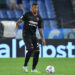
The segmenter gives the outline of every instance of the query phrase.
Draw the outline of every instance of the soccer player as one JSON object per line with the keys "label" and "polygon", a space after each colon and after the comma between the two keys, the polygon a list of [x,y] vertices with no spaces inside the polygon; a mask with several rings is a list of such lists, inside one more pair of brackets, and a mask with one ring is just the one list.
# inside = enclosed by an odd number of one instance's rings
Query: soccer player
{"label": "soccer player", "polygon": [[25,43],[26,47],[26,48],[28,51],[26,55],[24,66],[23,68],[24,72],[28,72],[28,70],[27,65],[30,58],[33,52],[34,52],[33,61],[32,69],[31,72],[37,72],[35,73],[39,72],[36,68],[37,62],[38,64],[39,55],[39,51],[38,40],[37,40],[35,32],[36,32],[36,28],[38,27],[40,35],[41,35],[42,39],[42,43],[44,46],[46,42],[45,41],[44,35],[43,32],[42,25],[41,27],[42,20],[40,16],[37,12],[38,12],[38,7],[37,3],[33,3],[32,6],[32,11],[28,12],[27,12],[17,21],[15,31],[17,29],[19,24],[24,21],[23,34],[23,39]]}

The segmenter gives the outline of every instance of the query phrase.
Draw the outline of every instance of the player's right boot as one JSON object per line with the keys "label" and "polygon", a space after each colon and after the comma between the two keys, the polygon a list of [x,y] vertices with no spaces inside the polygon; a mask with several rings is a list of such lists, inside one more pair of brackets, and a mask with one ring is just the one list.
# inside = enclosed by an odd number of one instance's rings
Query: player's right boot
{"label": "player's right boot", "polygon": [[30,71],[33,73],[42,73],[40,72],[36,69]]}
{"label": "player's right boot", "polygon": [[24,65],[23,70],[25,73],[28,73],[27,65],[26,68]]}

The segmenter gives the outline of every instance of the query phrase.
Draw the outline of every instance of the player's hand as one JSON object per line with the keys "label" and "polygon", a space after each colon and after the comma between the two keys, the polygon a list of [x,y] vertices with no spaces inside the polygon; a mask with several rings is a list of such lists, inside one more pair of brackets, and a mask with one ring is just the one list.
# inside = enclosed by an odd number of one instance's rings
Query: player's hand
{"label": "player's hand", "polygon": [[46,45],[46,43],[45,38],[42,38],[42,44],[45,45]]}
{"label": "player's hand", "polygon": [[16,23],[16,26],[14,30],[17,34],[18,29],[18,25]]}

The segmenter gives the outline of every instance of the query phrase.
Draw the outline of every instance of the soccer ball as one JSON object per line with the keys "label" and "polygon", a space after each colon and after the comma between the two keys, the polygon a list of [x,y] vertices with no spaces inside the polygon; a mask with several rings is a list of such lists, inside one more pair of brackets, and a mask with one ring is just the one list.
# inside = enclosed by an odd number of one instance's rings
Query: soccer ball
{"label": "soccer ball", "polygon": [[46,67],[46,72],[48,73],[52,73],[50,74],[54,73],[55,69],[53,68],[55,67],[50,65]]}

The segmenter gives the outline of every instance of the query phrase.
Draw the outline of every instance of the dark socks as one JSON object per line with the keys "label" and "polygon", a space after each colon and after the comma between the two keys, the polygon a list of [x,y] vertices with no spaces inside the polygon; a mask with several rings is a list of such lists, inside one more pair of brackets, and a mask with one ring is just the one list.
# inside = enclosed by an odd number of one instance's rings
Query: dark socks
{"label": "dark socks", "polygon": [[[38,62],[39,56],[39,51],[35,51],[33,58],[33,64],[32,69],[35,69]],[[32,51],[29,52],[29,50],[26,55],[24,66],[27,66],[29,60],[32,54]]]}
{"label": "dark socks", "polygon": [[32,51],[28,51],[26,55],[24,66],[28,66],[27,65],[32,53]]}
{"label": "dark socks", "polygon": [[39,51],[36,51],[34,54],[33,60],[33,64],[32,69],[35,69],[38,62],[39,56]]}

